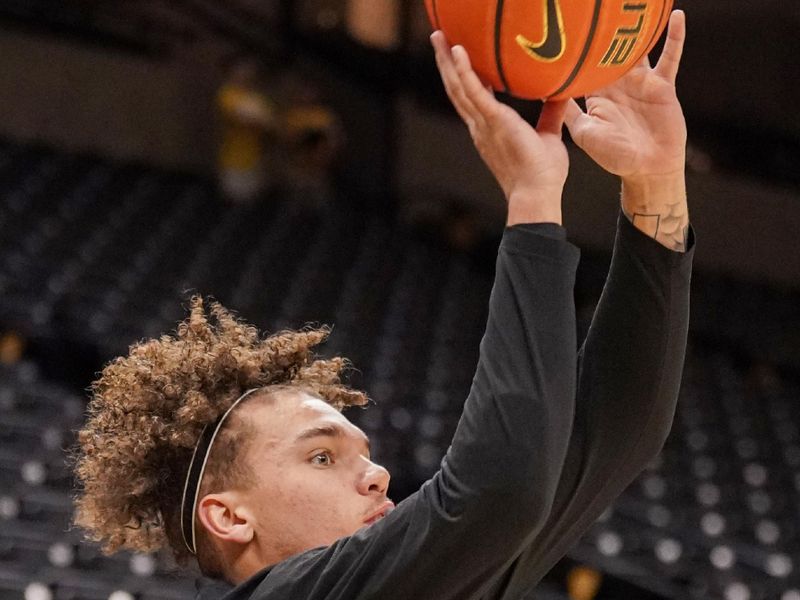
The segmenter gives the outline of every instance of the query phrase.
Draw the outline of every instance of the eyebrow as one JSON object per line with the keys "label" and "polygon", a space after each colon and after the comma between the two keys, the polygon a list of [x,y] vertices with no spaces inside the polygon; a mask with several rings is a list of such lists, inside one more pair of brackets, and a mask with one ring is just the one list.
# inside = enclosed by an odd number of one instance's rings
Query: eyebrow
{"label": "eyebrow", "polygon": [[[341,426],[334,424],[327,424],[306,429],[297,436],[294,443],[297,444],[306,440],[322,437],[337,438],[344,438],[348,437],[348,433]],[[364,435],[361,439],[364,443],[369,453],[370,451],[370,439]]]}

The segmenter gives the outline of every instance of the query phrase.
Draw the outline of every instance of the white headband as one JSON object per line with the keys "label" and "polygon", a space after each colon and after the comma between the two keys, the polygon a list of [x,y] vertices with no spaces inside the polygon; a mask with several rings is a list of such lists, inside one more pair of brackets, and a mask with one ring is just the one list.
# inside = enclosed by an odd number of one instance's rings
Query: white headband
{"label": "white headband", "polygon": [[[225,420],[237,405],[252,393],[263,388],[253,388],[241,395],[214,423],[210,423],[205,426],[194,449],[187,473],[181,505],[181,529],[184,541],[188,550],[196,556],[196,523],[195,514],[203,476],[213,443]],[[203,455],[202,463],[195,460],[199,454]],[[191,496],[186,495],[190,489],[194,490]],[[190,534],[187,540],[187,530]],[[186,502],[191,498],[191,503]]]}

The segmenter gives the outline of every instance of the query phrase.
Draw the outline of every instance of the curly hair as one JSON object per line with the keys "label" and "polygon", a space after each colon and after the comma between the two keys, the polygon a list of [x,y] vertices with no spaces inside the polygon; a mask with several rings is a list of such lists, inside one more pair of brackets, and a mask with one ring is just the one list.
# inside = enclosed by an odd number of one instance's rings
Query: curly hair
{"label": "curly hair", "polygon": [[[254,388],[299,388],[318,396],[340,411],[347,406],[367,404],[367,396],[342,384],[339,377],[348,364],[345,358],[317,359],[311,350],[329,336],[328,327],[288,330],[266,337],[214,301],[207,312],[202,296],[191,299],[190,313],[174,333],[132,345],[127,356],[116,358],[104,368],[99,379],[93,383],[86,424],[79,433],[74,470],[82,488],[76,498],[75,523],[86,530],[87,538],[100,543],[107,554],[125,549],[149,553],[169,546],[181,564],[190,558],[180,532],[180,499],[192,452],[205,425],[216,420],[245,391]],[[248,437],[255,434],[239,421],[215,444],[214,459],[208,463],[204,488],[225,486],[249,476],[246,467],[231,468]],[[218,575],[211,559],[204,561],[201,551],[207,544],[198,544],[198,561],[205,574]]]}

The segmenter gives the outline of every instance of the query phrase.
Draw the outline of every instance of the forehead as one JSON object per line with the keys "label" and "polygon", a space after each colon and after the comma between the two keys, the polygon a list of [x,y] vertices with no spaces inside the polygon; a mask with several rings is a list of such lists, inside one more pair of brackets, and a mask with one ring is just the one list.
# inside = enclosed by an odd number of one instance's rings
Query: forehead
{"label": "forehead", "polygon": [[245,416],[257,430],[257,438],[272,446],[278,445],[282,446],[294,444],[299,436],[310,433],[314,429],[336,428],[353,439],[366,441],[366,435],[343,415],[325,401],[302,391],[289,390],[276,393],[274,402],[255,402],[247,408]]}

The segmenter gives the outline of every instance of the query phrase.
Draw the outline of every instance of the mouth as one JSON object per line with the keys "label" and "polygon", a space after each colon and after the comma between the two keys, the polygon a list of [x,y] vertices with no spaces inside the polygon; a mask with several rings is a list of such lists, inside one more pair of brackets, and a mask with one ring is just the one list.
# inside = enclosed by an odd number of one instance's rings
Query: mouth
{"label": "mouth", "polygon": [[369,517],[364,520],[364,525],[371,525],[385,517],[386,515],[394,509],[395,505],[392,501],[388,500],[379,506],[377,510],[371,513]]}

